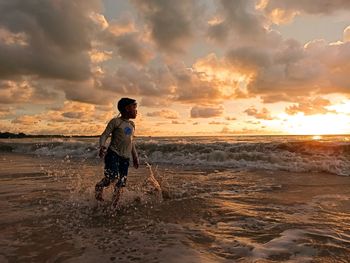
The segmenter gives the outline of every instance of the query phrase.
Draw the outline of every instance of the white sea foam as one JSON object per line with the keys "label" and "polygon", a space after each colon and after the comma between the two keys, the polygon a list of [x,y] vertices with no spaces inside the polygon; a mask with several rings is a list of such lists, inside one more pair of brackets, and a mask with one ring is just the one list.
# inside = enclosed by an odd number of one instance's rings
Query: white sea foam
{"label": "white sea foam", "polygon": [[[173,138],[139,138],[137,144],[142,161],[147,161],[153,164],[161,164],[184,165],[212,167],[239,168],[297,172],[326,172],[339,175],[350,175],[350,142],[343,140],[330,141],[292,140],[287,141],[286,138],[273,139],[269,139],[257,137],[255,139],[243,140],[222,139],[218,140],[214,138],[197,139],[189,138],[185,139]],[[29,141],[24,142],[17,140],[12,141],[0,142],[0,151],[8,151],[46,156],[81,158],[97,158],[97,138],[89,139],[49,140],[37,142]]]}
{"label": "white sea foam", "polygon": [[274,255],[285,254],[290,254],[290,259],[286,262],[311,262],[313,258],[317,253],[317,250],[309,246],[305,246],[301,241],[305,236],[306,232],[300,229],[289,229],[281,233],[281,236],[274,239],[264,244],[260,245],[256,245],[252,251],[252,259],[257,260],[257,259],[266,258],[270,257]]}

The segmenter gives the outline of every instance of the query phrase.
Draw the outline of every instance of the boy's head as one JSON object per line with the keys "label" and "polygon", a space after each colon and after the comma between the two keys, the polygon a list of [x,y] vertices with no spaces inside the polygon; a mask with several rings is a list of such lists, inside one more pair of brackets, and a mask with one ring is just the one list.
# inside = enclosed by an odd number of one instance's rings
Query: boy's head
{"label": "boy's head", "polygon": [[117,107],[122,116],[126,118],[130,118],[132,119],[136,118],[137,112],[137,103],[135,99],[127,98],[121,98],[118,102]]}

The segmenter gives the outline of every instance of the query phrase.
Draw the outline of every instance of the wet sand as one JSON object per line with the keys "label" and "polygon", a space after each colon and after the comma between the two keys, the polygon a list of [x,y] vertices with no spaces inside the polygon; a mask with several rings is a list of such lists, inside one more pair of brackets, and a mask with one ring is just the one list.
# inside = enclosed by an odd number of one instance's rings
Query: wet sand
{"label": "wet sand", "polygon": [[160,183],[163,193],[162,201],[153,186],[147,180],[150,173],[145,165],[137,170],[130,168],[127,188],[122,195],[121,208],[117,210],[110,209],[111,188],[105,192],[106,202],[98,205],[93,196],[94,185],[101,177],[103,167],[100,160],[38,158],[34,156],[14,154],[0,154],[0,201],[0,223],[1,227],[0,242],[0,262],[211,262],[350,262],[350,178],[331,174],[311,173],[270,172],[226,169],[215,170],[204,167],[153,166],[154,175]]}

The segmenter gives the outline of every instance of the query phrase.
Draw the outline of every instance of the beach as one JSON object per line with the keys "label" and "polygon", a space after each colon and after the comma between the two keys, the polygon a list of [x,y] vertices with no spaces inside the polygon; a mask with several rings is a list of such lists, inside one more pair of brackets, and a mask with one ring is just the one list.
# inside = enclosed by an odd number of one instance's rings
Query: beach
{"label": "beach", "polygon": [[[0,262],[239,262],[350,262],[350,150],[350,144],[346,136],[324,138],[317,141],[304,137],[173,138],[138,138],[138,148],[142,163],[138,171],[130,166],[127,185],[123,192],[119,209],[111,209],[112,187],[105,191],[105,203],[97,203],[94,199],[94,186],[103,176],[103,161],[97,158],[97,138],[83,139],[21,139],[0,141],[0,197],[0,226]],[[160,183],[160,192],[152,181],[153,177]]]}

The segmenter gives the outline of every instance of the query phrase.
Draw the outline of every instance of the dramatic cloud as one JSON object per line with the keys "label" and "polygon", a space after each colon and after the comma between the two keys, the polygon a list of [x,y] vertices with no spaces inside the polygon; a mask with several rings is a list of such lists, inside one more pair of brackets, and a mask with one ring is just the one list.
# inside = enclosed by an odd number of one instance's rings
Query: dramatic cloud
{"label": "dramatic cloud", "polygon": [[249,76],[248,91],[248,96],[259,96],[266,102],[290,101],[294,102],[298,96],[309,96],[312,94],[349,93],[350,82],[346,72],[349,72],[350,66],[350,42],[333,44],[328,44],[322,40],[315,40],[303,46],[295,40],[286,40],[276,49],[266,49],[254,50],[247,48],[234,49],[228,52],[227,59],[234,66],[240,69],[242,73]]}
{"label": "dramatic cloud", "polygon": [[70,101],[65,101],[63,105],[59,107],[49,109],[47,112],[33,115],[24,115],[16,117],[10,122],[13,127],[13,130],[20,131],[25,131],[25,133],[36,133],[59,134],[81,134],[82,131],[87,134],[94,135],[101,133],[103,131],[106,121],[113,117],[114,113],[111,108],[109,112],[107,112],[98,110],[96,106],[89,104]]}
{"label": "dramatic cloud", "polygon": [[123,94],[141,95],[148,96],[159,96],[170,95],[172,92],[172,87],[173,82],[171,73],[166,66],[148,67],[144,67],[140,68],[132,65],[123,65],[118,68],[114,75],[108,75],[101,79],[101,84],[103,89]]}
{"label": "dramatic cloud", "polygon": [[110,48],[115,49],[116,53],[122,58],[128,61],[133,62],[140,64],[146,64],[153,56],[150,44],[145,41],[145,37],[142,33],[137,30],[136,26],[132,20],[128,18],[128,19],[121,18],[120,20],[116,21],[111,21],[110,25],[106,20],[103,24],[103,31],[100,32],[96,40],[102,48]]}
{"label": "dramatic cloud", "polygon": [[271,120],[273,119],[271,115],[271,114],[268,109],[264,108],[261,109],[261,111],[258,110],[254,107],[250,107],[244,111],[248,116],[252,116],[258,119]]}
{"label": "dramatic cloud", "polygon": [[304,14],[323,15],[330,15],[340,11],[346,10],[350,10],[350,5],[349,1],[345,0],[316,0],[312,1],[304,0],[300,0],[296,1],[292,0],[262,0],[260,3],[260,9],[264,11],[269,19],[274,23],[279,24],[287,23],[292,21],[295,16]]}
{"label": "dramatic cloud", "polygon": [[181,52],[189,41],[193,38],[194,33],[193,22],[200,13],[201,9],[197,3],[197,1],[191,0],[163,1],[153,0],[133,0],[133,2],[144,18],[148,25],[153,39],[162,50],[173,52]]}
{"label": "dramatic cloud", "polygon": [[173,75],[175,90],[175,96],[176,100],[187,103],[208,104],[217,104],[226,99],[231,99],[243,96],[244,92],[240,89],[239,82],[241,76],[232,71],[229,64],[226,63],[217,59],[215,55],[211,54],[206,57],[197,61],[192,68],[186,68],[180,65],[170,68]]}
{"label": "dramatic cloud", "polygon": [[175,111],[171,110],[160,110],[162,111],[158,111],[147,113],[147,116],[152,117],[160,117],[168,119],[178,119],[179,117],[179,113]]}
{"label": "dramatic cloud", "polygon": [[237,37],[242,38],[255,39],[261,36],[264,36],[267,32],[264,26],[264,22],[265,18],[261,13],[256,10],[255,6],[257,2],[256,0],[237,0],[233,1],[229,0],[220,0],[221,5],[217,16],[220,17],[210,21],[210,25],[208,33],[208,36],[221,42],[225,41],[231,33],[235,33]]}
{"label": "dramatic cloud", "polygon": [[66,1],[47,1],[43,0],[35,1],[28,1],[12,0],[12,1],[0,1],[0,24],[1,32],[7,32],[7,37],[5,33],[0,33],[6,40],[0,42],[0,77],[9,77],[23,74],[36,75],[44,77],[77,80],[86,79],[90,74],[89,64],[90,64],[89,56],[87,52],[90,48],[91,38],[96,26],[90,17],[90,14],[99,8],[97,0],[77,1],[78,2]]}
{"label": "dramatic cloud", "polygon": [[66,103],[63,108],[64,112],[63,111],[62,116],[68,118],[73,119],[77,119],[86,120],[87,117],[90,117],[90,114],[94,112],[95,108],[94,106],[87,104],[88,105],[73,103]]}
{"label": "dramatic cloud", "polygon": [[192,69],[181,69],[173,73],[176,81],[176,100],[191,103],[214,103],[217,101],[222,101],[224,98],[223,94],[220,89],[218,81],[210,81],[203,77],[204,74],[201,72],[197,72]]}
{"label": "dramatic cloud", "polygon": [[75,101],[80,102],[95,104],[103,105],[111,103],[115,100],[116,94],[111,91],[106,90],[102,90],[101,84],[98,80],[94,79],[90,79],[83,82],[77,82],[63,81],[57,84],[58,87],[65,92],[66,99]]}
{"label": "dramatic cloud", "polygon": [[[206,1],[186,0],[172,1],[150,0],[131,0],[132,6],[118,1],[90,0],[44,0],[28,1],[14,0],[0,1],[0,108],[1,128],[13,131],[29,131],[34,133],[99,134],[104,128],[105,122],[117,113],[114,105],[120,97],[127,96],[138,100],[140,113],[136,121],[142,125],[138,130],[147,134],[190,134],[218,132],[218,125],[231,124],[227,133],[259,133],[256,129],[266,131],[280,120],[260,123],[250,116],[263,120],[271,120],[273,116],[285,116],[288,122],[301,116],[314,118],[318,114],[329,115],[335,113],[348,117],[347,102],[350,96],[350,27],[344,24],[346,16],[350,11],[350,2],[343,0],[228,0]],[[314,39],[306,44],[293,23],[287,26],[281,24],[292,21],[296,15],[310,18],[310,13],[315,22],[327,20],[334,33],[339,31],[338,42],[328,29],[323,31],[324,39]],[[183,131],[174,124],[192,124],[196,119],[189,118],[216,118],[191,127],[191,131]],[[283,37],[290,31],[295,30],[292,38]],[[306,24],[302,31],[312,30],[312,26]],[[238,110],[225,112],[223,106]],[[162,122],[160,126],[153,128],[156,122]],[[190,112],[190,116],[183,116],[185,111]],[[265,103],[276,103],[266,107]]]}
{"label": "dramatic cloud", "polygon": [[244,93],[239,86],[238,75],[229,70],[221,71],[216,66],[211,64],[215,60],[204,59],[201,60],[191,68],[186,67],[181,63],[166,65],[164,64],[157,67],[138,67],[131,65],[119,67],[113,76],[109,75],[101,79],[101,88],[121,94],[125,94],[140,95],[144,97],[156,97],[166,101],[171,100],[185,103],[216,104],[222,102],[223,100],[238,97],[242,97]]}
{"label": "dramatic cloud", "polygon": [[115,44],[117,45],[118,51],[121,56],[122,57],[134,62],[142,64],[146,64],[152,57],[152,53],[149,49],[145,48],[138,34],[131,33],[129,34],[125,34],[120,36],[115,39]]}
{"label": "dramatic cloud", "polygon": [[190,114],[191,118],[205,118],[218,117],[222,115],[224,110],[222,106],[220,107],[202,107],[196,106],[192,108]]}
{"label": "dramatic cloud", "polygon": [[19,103],[42,104],[49,104],[55,101],[60,95],[60,93],[52,88],[46,81],[34,80],[27,78],[20,78],[13,80],[6,80],[0,81],[0,104],[15,104]]}

